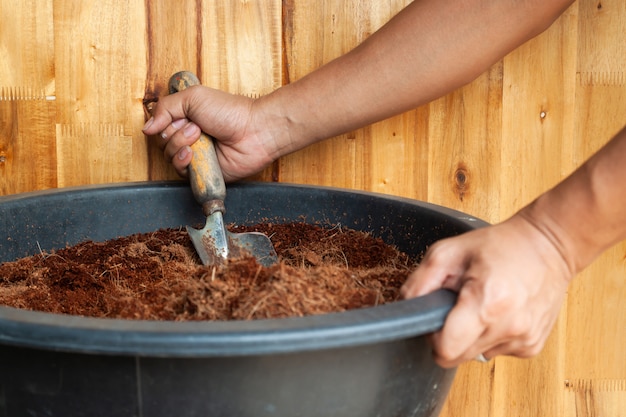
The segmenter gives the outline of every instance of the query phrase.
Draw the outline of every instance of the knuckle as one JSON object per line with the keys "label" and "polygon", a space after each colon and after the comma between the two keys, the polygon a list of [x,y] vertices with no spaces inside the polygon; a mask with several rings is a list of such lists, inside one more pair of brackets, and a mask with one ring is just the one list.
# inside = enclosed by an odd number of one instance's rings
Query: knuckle
{"label": "knuckle", "polygon": [[[495,320],[501,320],[503,316],[511,316],[516,317],[516,312],[521,312],[522,309],[523,299],[518,291],[504,281],[500,280],[491,280],[484,285],[484,296],[483,313],[487,322],[492,322]],[[515,323],[515,328],[522,325],[524,323]],[[521,315],[517,315],[518,318],[512,321],[520,321]]]}
{"label": "knuckle", "polygon": [[455,350],[456,344],[454,343],[450,343],[440,334],[434,334],[429,338],[429,342],[432,347],[433,354],[435,358],[438,363],[453,363],[458,357],[460,353]]}
{"label": "knuckle", "polygon": [[529,333],[525,340],[526,344],[525,349],[530,356],[535,356],[540,353],[543,349],[547,340],[547,336],[540,332],[536,332],[536,334]]}
{"label": "knuckle", "polygon": [[442,259],[447,257],[447,254],[450,250],[446,240],[440,240],[431,245],[428,249],[427,254],[424,259],[425,262],[436,262]]}
{"label": "knuckle", "polygon": [[532,345],[526,346],[522,348],[517,352],[516,356],[520,357],[521,358],[530,358],[538,355],[543,349],[543,343],[537,343]]}
{"label": "knuckle", "polygon": [[530,331],[531,327],[529,321],[525,315],[518,314],[513,316],[508,326],[507,332],[507,336],[513,338],[517,338],[521,339],[526,344],[530,337]]}
{"label": "knuckle", "polygon": [[438,362],[441,363],[452,363],[457,359],[458,355],[454,352],[449,349],[445,348],[439,348],[434,351],[436,357]]}

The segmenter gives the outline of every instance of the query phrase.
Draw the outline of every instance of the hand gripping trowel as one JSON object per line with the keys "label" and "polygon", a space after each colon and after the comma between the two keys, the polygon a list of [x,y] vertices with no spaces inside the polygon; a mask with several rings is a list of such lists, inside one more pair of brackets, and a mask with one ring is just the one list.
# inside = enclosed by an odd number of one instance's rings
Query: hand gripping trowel
{"label": "hand gripping trowel", "polygon": [[[206,218],[206,223],[202,230],[187,226],[188,233],[201,260],[204,265],[212,265],[223,264],[230,258],[239,258],[252,255],[262,266],[269,266],[278,262],[277,255],[269,238],[264,234],[255,232],[243,233],[232,233],[227,230],[222,217],[225,210],[224,200],[226,196],[226,187],[216,153],[213,139],[203,132],[199,140],[192,145],[193,156],[189,168],[189,179],[194,196],[201,205]],[[192,72],[182,71],[173,75],[169,81],[169,93],[172,94],[191,86],[200,84],[199,80]]]}

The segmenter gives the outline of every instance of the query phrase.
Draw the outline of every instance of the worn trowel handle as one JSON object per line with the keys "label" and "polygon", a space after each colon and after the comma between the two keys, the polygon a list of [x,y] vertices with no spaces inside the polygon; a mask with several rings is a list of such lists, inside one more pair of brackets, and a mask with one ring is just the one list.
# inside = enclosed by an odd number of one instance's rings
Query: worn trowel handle
{"label": "worn trowel handle", "polygon": [[[213,139],[202,131],[200,139],[191,146],[193,153],[192,161],[189,166],[189,179],[192,190],[197,201],[202,205],[204,214],[208,216],[217,211],[225,212],[224,201],[226,194],[226,187],[218,160]],[[169,93],[172,94],[183,90],[188,87],[201,84],[196,75],[188,71],[181,71],[171,76],[169,82]]]}

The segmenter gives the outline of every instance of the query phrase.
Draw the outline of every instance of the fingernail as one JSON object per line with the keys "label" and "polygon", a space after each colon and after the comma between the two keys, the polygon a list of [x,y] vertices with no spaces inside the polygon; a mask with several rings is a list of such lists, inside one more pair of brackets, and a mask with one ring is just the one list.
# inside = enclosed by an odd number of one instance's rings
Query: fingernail
{"label": "fingernail", "polygon": [[148,129],[153,123],[154,121],[154,117],[151,117],[145,124],[142,130],[144,131]]}
{"label": "fingernail", "polygon": [[178,152],[177,156],[179,160],[184,160],[188,155],[190,153],[191,149],[189,146],[185,146]]}
{"label": "fingernail", "polygon": [[176,129],[178,130],[180,128],[186,123],[189,122],[185,119],[179,119],[172,122],[171,126]]}
{"label": "fingernail", "polygon": [[480,354],[473,359],[478,362],[485,363],[489,362],[489,358],[488,360],[482,353]]}
{"label": "fingernail", "polygon": [[183,133],[185,137],[190,137],[195,135],[198,133],[199,127],[193,123],[189,123],[184,129]]}

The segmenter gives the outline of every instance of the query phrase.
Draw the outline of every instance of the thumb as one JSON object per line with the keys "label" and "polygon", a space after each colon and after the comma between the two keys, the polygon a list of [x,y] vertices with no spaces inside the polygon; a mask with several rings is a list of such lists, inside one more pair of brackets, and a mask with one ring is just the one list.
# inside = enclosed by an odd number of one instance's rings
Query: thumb
{"label": "thumb", "polygon": [[152,117],[147,121],[142,130],[147,135],[153,135],[162,131],[175,120],[187,118],[188,108],[189,108],[188,101],[194,87],[189,88],[179,92],[162,97],[159,100],[152,109]]}
{"label": "thumb", "polygon": [[458,291],[460,287],[460,279],[464,274],[467,264],[457,240],[458,238],[441,240],[433,245],[427,252],[420,264],[409,276],[401,289],[401,296],[404,298],[409,298],[421,296],[427,294],[443,287]]}

